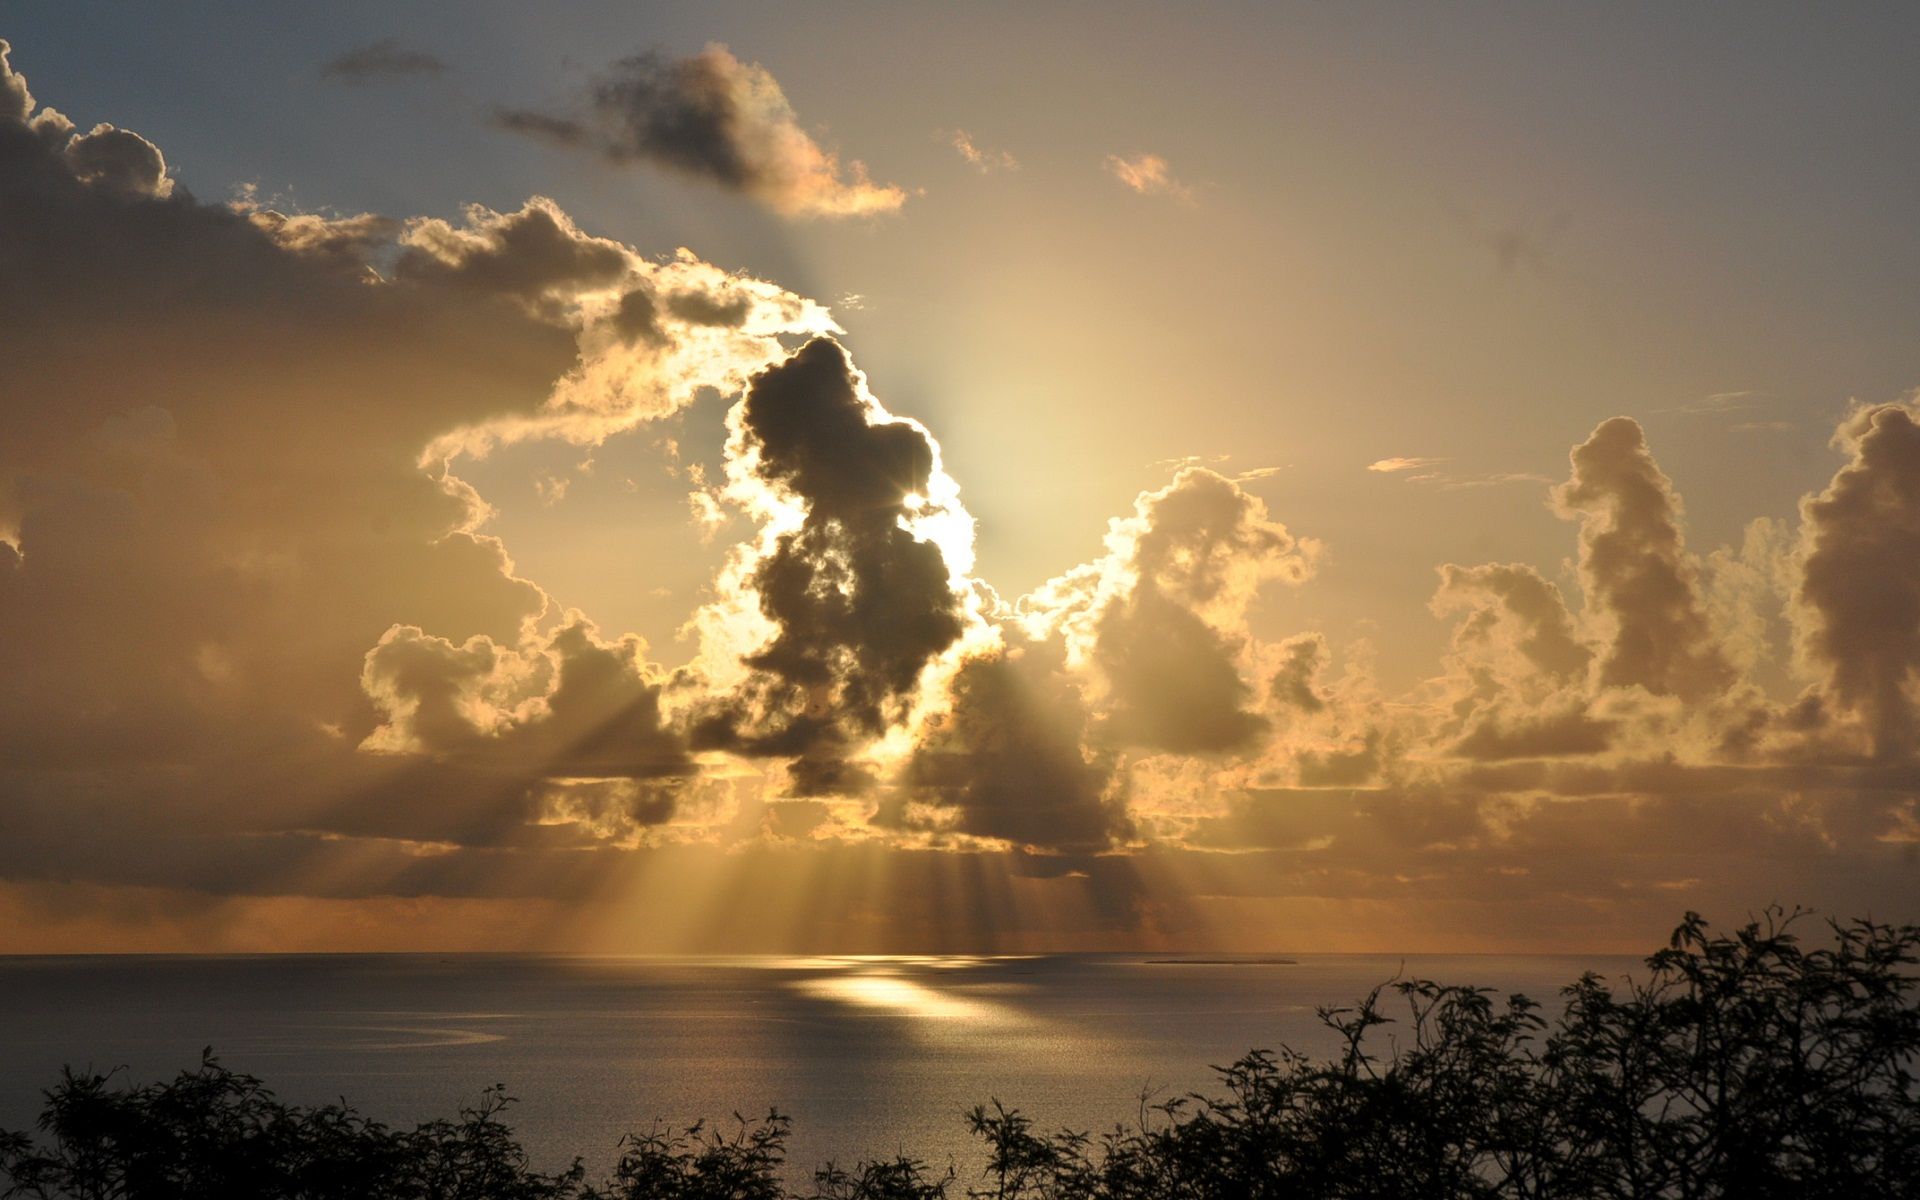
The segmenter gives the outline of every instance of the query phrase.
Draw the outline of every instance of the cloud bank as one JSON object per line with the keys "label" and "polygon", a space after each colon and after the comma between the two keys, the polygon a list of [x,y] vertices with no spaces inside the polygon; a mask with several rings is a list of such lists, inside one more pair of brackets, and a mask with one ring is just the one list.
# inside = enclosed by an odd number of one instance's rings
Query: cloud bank
{"label": "cloud bank", "polygon": [[[1631,418],[1607,420],[1571,447],[1566,478],[1540,498],[1569,522],[1570,574],[1509,562],[1439,564],[1430,608],[1453,632],[1430,677],[1401,694],[1380,688],[1365,644],[1306,628],[1263,640],[1249,618],[1278,589],[1308,588],[1331,550],[1285,523],[1238,480],[1186,463],[1109,524],[1100,554],[1021,597],[1002,596],[974,572],[974,523],[931,429],[881,403],[821,304],[682,252],[662,259],[583,230],[551,199],[447,219],[315,214],[202,203],[172,178],[159,147],[107,124],[85,131],[37,101],[0,51],[0,500],[0,904],[17,947],[535,944],[656,949],[982,949],[1421,940],[1460,948],[1636,943],[1677,906],[1750,906],[1783,896],[1883,915],[1911,912],[1920,826],[1915,680],[1920,648],[1920,407],[1906,401],[1858,407],[1838,427],[1838,471],[1802,503],[1798,529],[1757,522],[1744,545],[1701,556],[1688,546],[1680,492]],[[488,528],[493,509],[461,471],[504,444],[535,440],[586,447],[667,420],[712,392],[727,401],[725,478],[700,494],[725,528],[742,530],[689,623],[696,648],[683,662],[555,603]],[[743,190],[767,162],[730,107],[742,92],[791,122],[769,77],[711,48],[698,68],[627,64],[602,88],[628,117],[582,138],[628,137],[632,155],[737,164]],[[1754,673],[1777,641],[1793,686],[1768,689]]]}

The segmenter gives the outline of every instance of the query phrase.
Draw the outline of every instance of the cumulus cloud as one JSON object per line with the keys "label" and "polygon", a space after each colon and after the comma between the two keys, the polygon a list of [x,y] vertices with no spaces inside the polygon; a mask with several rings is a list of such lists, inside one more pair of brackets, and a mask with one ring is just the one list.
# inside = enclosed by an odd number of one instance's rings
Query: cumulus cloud
{"label": "cumulus cloud", "polygon": [[516,645],[502,645],[482,634],[458,644],[409,625],[393,626],[367,654],[360,680],[382,721],[361,741],[362,750],[511,764],[552,777],[654,779],[692,773],[681,734],[668,723],[662,691],[672,682],[664,670],[647,662],[644,644],[632,634],[607,641],[581,613],[573,612],[549,632],[532,631]]}
{"label": "cumulus cloud", "polygon": [[[1361,640],[1250,619],[1271,588],[1308,583],[1323,555],[1230,476],[1187,462],[1110,524],[1099,555],[1010,603],[974,574],[973,523],[931,431],[879,403],[819,303],[682,253],[662,259],[584,230],[550,199],[438,218],[319,214],[197,202],[149,142],[107,125],[81,133],[0,65],[0,395],[0,928],[138,928],[99,912],[142,905],[202,939],[222,935],[179,914],[215,911],[287,932],[328,911],[345,938],[380,914],[543,936],[609,896],[648,921],[601,935],[625,947],[1051,948],[1181,938],[1351,937],[1355,921],[1464,939],[1606,938],[1675,904],[1739,906],[1787,895],[1884,913],[1910,903],[1917,796],[1913,676],[1920,645],[1920,415],[1910,403],[1860,408],[1841,425],[1839,473],[1788,522],[1757,523],[1740,546],[1694,559],[1678,494],[1631,420],[1608,421],[1577,447],[1553,503],[1577,524],[1578,590],[1525,563],[1444,564],[1431,609],[1453,629],[1436,674],[1402,690],[1381,686]],[[698,647],[684,663],[562,607],[517,565],[465,470],[475,457],[528,438],[593,446],[718,393],[729,400],[724,482],[693,479],[705,508],[745,527],[688,628]],[[1751,674],[1789,623],[1807,692],[1774,697]],[[794,895],[821,876],[851,882],[804,905]]]}
{"label": "cumulus cloud", "polygon": [[384,79],[442,75],[447,71],[447,63],[431,53],[407,47],[389,37],[343,51],[320,68],[321,77],[334,82],[355,84]]}
{"label": "cumulus cloud", "polygon": [[1802,661],[1822,675],[1824,689],[1838,707],[1860,714],[1875,755],[1905,758],[1916,751],[1914,672],[1920,665],[1920,422],[1920,410],[1910,403],[1859,407],[1839,427],[1834,443],[1850,457],[1824,490],[1802,501],[1802,572],[1793,606]]}
{"label": "cumulus cloud", "polygon": [[63,148],[63,154],[74,175],[84,183],[142,198],[166,198],[173,188],[163,156],[158,148],[137,134],[102,123],[86,133],[73,136]]}
{"label": "cumulus cloud", "polygon": [[1088,714],[1079,688],[1065,670],[1058,643],[1029,642],[1016,636],[1009,645],[967,659],[953,676],[946,708],[929,722],[906,768],[903,792],[881,808],[880,821],[909,828],[922,824],[1058,854],[1102,850],[1131,831],[1110,759],[1088,749]]}
{"label": "cumulus cloud", "polygon": [[732,393],[756,370],[787,355],[784,336],[837,332],[839,328],[824,306],[757,279],[722,271],[684,250],[666,262],[644,259],[629,247],[583,233],[553,201],[535,196],[513,214],[470,206],[461,225],[434,218],[417,218],[403,224],[394,270],[399,280],[426,282],[513,299],[545,323],[568,330],[578,350],[575,365],[552,381],[545,404],[533,413],[506,413],[451,429],[437,437],[424,456],[434,460],[485,454],[499,444],[546,437],[588,445],[688,407],[706,388]]}
{"label": "cumulus cloud", "polygon": [[1604,422],[1571,454],[1572,477],[1552,493],[1559,512],[1580,521],[1580,575],[1598,631],[1608,641],[1598,669],[1602,684],[1643,687],[1655,694],[1696,700],[1719,692],[1734,682],[1734,673],[1717,641],[1699,591],[1696,564],[1682,542],[1679,498],[1649,453],[1640,424],[1624,416]]}
{"label": "cumulus cloud", "polygon": [[966,601],[955,580],[971,561],[948,562],[947,553],[971,546],[971,525],[929,434],[919,423],[891,417],[871,396],[841,346],[823,337],[753,378],[732,415],[731,495],[763,520],[763,539],[741,551],[730,568],[730,600],[707,610],[708,631],[748,672],[697,734],[702,746],[797,758],[795,780],[803,793],[842,789],[865,781],[840,769],[843,747],[881,735],[910,709],[928,664],[959,640],[967,625]]}
{"label": "cumulus cloud", "polygon": [[1454,631],[1454,653],[1470,658],[1512,681],[1531,675],[1543,677],[1556,686],[1583,679],[1593,654],[1579,636],[1559,589],[1526,564],[1487,564],[1468,568],[1448,563],[1439,568],[1441,583],[1431,605],[1436,615],[1464,614]]}
{"label": "cumulus cloud", "polygon": [[[786,352],[779,337],[831,326],[819,305],[683,255],[664,263],[583,233],[549,201],[504,214],[475,208],[461,222],[277,213],[254,204],[204,205],[169,181],[158,149],[122,130],[78,134],[0,69],[0,321],[14,336],[0,362],[0,460],[0,625],[0,821],[57,875],[185,888],[299,889],[352,844],[368,867],[353,891],[400,885],[377,865],[387,858],[425,888],[417,855],[436,854],[441,878],[530,842],[565,842],[572,811],[606,824],[607,803],[547,803],[591,784],[630,796],[636,821],[697,786],[672,709],[678,677],[645,662],[638,643],[559,612],[483,527],[491,508],[456,472],[457,458],[516,435],[591,441],[673,409],[703,388],[730,386]],[[618,327],[624,298],[645,295],[654,317],[640,345]]]}
{"label": "cumulus cloud", "polygon": [[401,239],[403,251],[396,264],[398,277],[425,279],[535,301],[553,292],[568,296],[606,286],[629,272],[629,253],[618,243],[585,235],[552,201],[536,197],[514,214],[500,214],[478,207],[468,209],[466,222],[461,227],[440,219],[421,219],[410,224]]}
{"label": "cumulus cloud", "polygon": [[1320,548],[1270,519],[1265,504],[1232,480],[1206,468],[1187,467],[1167,487],[1138,496],[1132,516],[1111,522],[1104,557],[1055,579],[1022,601],[1030,628],[1055,631],[1066,640],[1072,663],[1093,668],[1101,734],[1119,744],[1175,753],[1223,753],[1247,748],[1267,729],[1266,719],[1250,706],[1255,692],[1242,675],[1246,611],[1258,591],[1270,581],[1301,582],[1311,574]]}
{"label": "cumulus cloud", "polygon": [[494,121],[502,129],[594,151],[612,163],[648,162],[752,197],[783,215],[810,217],[864,216],[896,211],[908,198],[904,188],[873,183],[864,164],[824,148],[803,128],[778,82],[763,66],[738,60],[724,45],[711,44],[698,54],[674,60],[653,52],[621,60],[594,80],[576,116],[526,109],[499,109]]}

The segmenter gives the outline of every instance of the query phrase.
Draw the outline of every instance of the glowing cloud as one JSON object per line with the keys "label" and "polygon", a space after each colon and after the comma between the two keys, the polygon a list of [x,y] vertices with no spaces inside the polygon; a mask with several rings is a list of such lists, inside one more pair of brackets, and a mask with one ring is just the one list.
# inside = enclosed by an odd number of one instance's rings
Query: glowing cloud
{"label": "glowing cloud", "polygon": [[1394,456],[1377,460],[1368,465],[1367,471],[1379,473],[1395,473],[1422,469],[1437,465],[1448,460],[1443,458]]}
{"label": "glowing cloud", "polygon": [[755,198],[782,215],[808,217],[866,216],[897,211],[908,197],[904,188],[873,183],[864,164],[822,148],[801,126],[778,81],[761,65],[740,62],[724,45],[710,44],[699,54],[676,60],[652,52],[621,60],[596,79],[584,100],[585,115],[576,117],[522,109],[497,109],[493,121],[502,129],[596,152],[612,163],[650,162]]}
{"label": "glowing cloud", "polygon": [[1186,202],[1192,202],[1195,198],[1194,191],[1175,177],[1167,160],[1158,154],[1144,153],[1129,157],[1109,154],[1104,161],[1106,170],[1128,188],[1139,195],[1164,194]]}
{"label": "glowing cloud", "polygon": [[966,162],[984,174],[999,170],[1017,170],[1019,166],[1017,159],[1009,152],[986,149],[977,144],[972,134],[965,130],[956,129],[945,135],[949,143]]}
{"label": "glowing cloud", "polygon": [[[822,304],[681,252],[662,259],[584,230],[552,199],[440,218],[319,214],[201,203],[174,184],[158,147],[112,125],[84,131],[34,100],[0,42],[0,329],[0,830],[0,915],[156,910],[199,937],[202,911],[241,912],[280,932],[323,910],[335,929],[430,909],[443,932],[472,918],[523,942],[596,904],[619,946],[676,949],[922,938],[927,946],[1132,945],[1206,937],[1209,919],[1266,938],[1276,914],[1441,925],[1487,943],[1669,918],[1676,889],[1703,905],[1751,903],[1755,863],[1772,889],[1853,910],[1910,903],[1920,729],[1920,409],[1911,401],[1858,408],[1839,425],[1840,468],[1790,522],[1757,522],[1741,546],[1695,556],[1678,489],[1631,418],[1606,420],[1576,445],[1549,503],[1566,519],[1578,588],[1529,563],[1444,563],[1430,607],[1452,633],[1430,677],[1388,690],[1362,637],[1253,620],[1279,586],[1306,587],[1329,559],[1235,478],[1185,460],[1113,520],[1093,558],[1009,602],[975,575],[974,523],[931,429],[879,402]],[[690,662],[562,607],[508,552],[473,460],[513,441],[587,446],[683,413],[707,390],[727,398],[723,481],[687,471],[711,532],[744,527],[690,621]],[[898,206],[803,137],[771,78],[717,47],[682,63],[636,59],[606,77],[571,135],[614,156],[669,162],[798,213]],[[1792,632],[1799,695],[1769,692],[1766,647]],[[1140,159],[1130,188],[1170,191],[1171,174]],[[1395,456],[1368,469],[1408,477],[1440,460]]]}

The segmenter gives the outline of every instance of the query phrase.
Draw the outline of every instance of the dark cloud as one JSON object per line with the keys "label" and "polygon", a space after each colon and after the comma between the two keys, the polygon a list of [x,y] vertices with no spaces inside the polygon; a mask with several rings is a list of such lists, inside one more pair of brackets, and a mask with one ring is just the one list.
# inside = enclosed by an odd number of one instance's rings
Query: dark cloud
{"label": "dark cloud", "polygon": [[[1798,555],[1784,526],[1739,555],[1741,603],[1703,584],[1681,536],[1679,500],[1632,421],[1606,422],[1578,449],[1558,503],[1579,521],[1584,611],[1573,615],[1548,577],[1518,563],[1443,567],[1434,612],[1457,621],[1441,674],[1389,695],[1372,679],[1364,646],[1305,631],[1269,642],[1246,621],[1263,587],[1309,576],[1316,555],[1230,478],[1187,470],[1111,524],[1104,554],[1009,607],[971,577],[970,523],[926,429],[886,413],[835,342],[795,340],[834,328],[819,305],[691,258],[655,259],[580,230],[549,200],[450,220],[320,215],[201,203],[170,181],[159,149],[111,125],[80,132],[0,68],[0,923],[89,888],[179,911],[223,897],[408,898],[402,914],[453,899],[576,904],[641,890],[676,901],[633,911],[719,913],[687,934],[699,947],[1039,948],[1063,938],[1198,937],[1211,917],[1254,935],[1371,912],[1398,931],[1412,928],[1613,930],[1649,911],[1794,897],[1904,912],[1920,835],[1913,673],[1920,660],[1920,429],[1911,404],[1861,409],[1840,431],[1849,462],[1804,508]],[[487,503],[458,474],[465,457],[518,436],[588,442],[681,408],[703,388],[734,395],[724,501],[755,522],[698,618],[695,666],[658,666],[641,643],[559,610],[486,531]],[[1785,590],[1812,687],[1796,701],[1771,701],[1748,675],[1765,630]],[[710,54],[711,85],[737,98],[760,84]],[[756,171],[743,117],[725,126],[745,179]],[[808,889],[818,877],[893,880],[884,888]],[[793,801],[761,775],[772,758],[788,772]],[[704,94],[656,64],[652,85]],[[622,128],[589,112],[582,138]],[[620,104],[671,104],[613,89]]]}
{"label": "dark cloud", "polygon": [[613,315],[613,324],[625,339],[636,342],[656,343],[663,339],[657,304],[649,289],[637,288],[622,294]]}
{"label": "dark cloud", "polygon": [[1311,714],[1323,711],[1328,704],[1317,688],[1317,682],[1328,661],[1329,655],[1324,637],[1316,632],[1287,638],[1279,647],[1281,663],[1269,682],[1272,698],[1283,708]]}
{"label": "dark cloud", "polygon": [[348,271],[370,271],[369,262],[392,246],[403,227],[402,222],[374,214],[360,214],[339,219],[312,214],[288,214],[270,209],[244,206],[253,222],[283,248],[298,254],[331,259],[336,267]]}
{"label": "dark cloud", "polygon": [[389,37],[344,51],[320,68],[322,78],[335,82],[355,84],[387,79],[442,75],[448,70],[446,62],[431,53],[406,47]]}
{"label": "dark cloud", "polygon": [[[516,574],[501,542],[479,530],[488,506],[430,447],[450,431],[555,418],[559,382],[602,430],[635,423],[635,406],[592,371],[606,357],[596,341],[623,290],[699,295],[713,285],[715,307],[748,301],[768,328],[813,310],[797,298],[683,256],[662,264],[581,232],[549,201],[504,214],[472,209],[465,223],[275,213],[250,205],[206,205],[167,181],[162,155],[137,135],[103,126],[83,135],[34,100],[0,53],[0,391],[0,734],[0,838],[38,874],[160,887],[301,890],[447,886],[477,891],[513,852],[618,840],[671,819],[699,781],[667,706],[686,680],[646,663],[641,645],[553,612],[543,589]],[[690,323],[666,312],[647,355],[607,366],[683,395],[726,376],[672,375],[685,337],[728,372],[762,360],[775,338]],[[486,849],[459,872],[421,845]]]}
{"label": "dark cloud", "polygon": [[1453,748],[1454,753],[1475,760],[1529,759],[1598,754],[1610,748],[1618,723],[1594,718],[1581,705],[1561,711],[1502,712],[1498,709],[1477,718]]}
{"label": "dark cloud", "polygon": [[744,297],[723,297],[701,292],[678,292],[667,297],[667,309],[686,323],[696,325],[734,327],[744,323],[751,309],[750,302]]}
{"label": "dark cloud", "polygon": [[711,45],[697,55],[676,59],[652,52],[620,60],[596,79],[583,99],[584,117],[513,108],[496,109],[493,122],[501,129],[595,152],[614,163],[649,162],[753,197],[784,215],[847,216],[894,211],[907,197],[898,187],[874,185],[860,161],[842,164],[834,152],[823,150],[800,125],[778,82],[763,67],[738,61],[724,46]]}
{"label": "dark cloud", "polygon": [[780,756],[808,756],[796,765],[796,785],[815,788],[840,776],[822,764],[845,756],[825,751],[879,735],[904,714],[929,662],[959,639],[966,619],[940,546],[909,531],[908,520],[924,514],[937,454],[927,434],[917,424],[883,417],[862,393],[845,352],[830,339],[817,339],[750,381],[738,416],[751,477],[804,512],[798,528],[778,534],[747,577],[759,611],[773,627],[772,637],[743,658],[753,673],[736,697],[701,728],[702,744]]}
{"label": "dark cloud", "polygon": [[607,642],[581,614],[574,613],[549,634],[504,647],[481,635],[458,645],[410,626],[394,626],[367,655],[361,683],[384,718],[365,743],[371,749],[522,766],[534,775],[651,778],[692,773],[680,735],[665,719],[661,694],[671,681],[644,659],[645,646],[632,635]]}
{"label": "dark cloud", "polygon": [[576,120],[530,110],[503,108],[496,108],[491,115],[491,122],[497,129],[572,147],[582,147],[589,143],[589,133],[585,126]]}
{"label": "dark cloud", "polygon": [[963,833],[1050,852],[1100,851],[1133,833],[1121,799],[1115,795],[1112,763],[1086,751],[1088,716],[1077,685],[1064,673],[1059,647],[1018,641],[1009,647],[966,659],[951,681],[948,710],[930,718],[906,770],[903,795],[881,813],[882,822],[910,826],[916,822],[907,800],[928,806],[940,824]]}
{"label": "dark cloud", "polygon": [[1912,406],[1892,404],[1859,409],[1842,424],[1835,440],[1851,457],[1825,490],[1802,501],[1803,563],[1795,605],[1803,658],[1824,676],[1826,688],[1839,707],[1861,714],[1875,755],[1908,757],[1916,750],[1915,670],[1920,667],[1920,429]]}
{"label": "dark cloud", "polygon": [[79,181],[142,198],[164,198],[172,189],[163,155],[158,148],[137,134],[100,123],[88,133],[74,136],[63,149],[67,163]]}
{"label": "dark cloud", "polygon": [[395,268],[400,279],[417,279],[535,300],[555,288],[570,291],[607,285],[627,274],[630,264],[626,250],[617,243],[584,235],[552,201],[537,196],[515,213],[502,214],[476,208],[469,211],[469,223],[462,229],[437,221],[418,222],[409,230]]}

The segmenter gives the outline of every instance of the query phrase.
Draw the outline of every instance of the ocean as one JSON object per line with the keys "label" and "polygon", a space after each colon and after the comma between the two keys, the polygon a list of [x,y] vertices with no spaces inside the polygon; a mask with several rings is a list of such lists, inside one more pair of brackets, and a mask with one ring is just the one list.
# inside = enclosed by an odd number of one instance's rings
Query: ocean
{"label": "ocean", "polygon": [[207,1045],[230,1067],[260,1076],[284,1100],[312,1105],[341,1099],[392,1125],[450,1115],[497,1082],[519,1100],[507,1117],[540,1167],[558,1168],[580,1155],[596,1173],[612,1164],[623,1132],[777,1109],[795,1120],[789,1159],[799,1175],[821,1162],[904,1153],[967,1173],[981,1160],[962,1114],[992,1098],[1031,1114],[1044,1126],[1100,1131],[1138,1115],[1141,1099],[1208,1089],[1213,1071],[1251,1049],[1286,1045],[1321,1056],[1335,1046],[1314,1010],[1346,1003],[1395,976],[1484,985],[1546,1001],[1587,969],[1615,978],[1638,967],[1630,957],[1304,956],[1294,959],[1099,954],[1008,958],[640,958],[497,955],[322,955],[189,957],[0,957],[0,1128],[26,1130],[63,1065],[123,1068],[131,1081],[157,1080],[196,1063]]}

